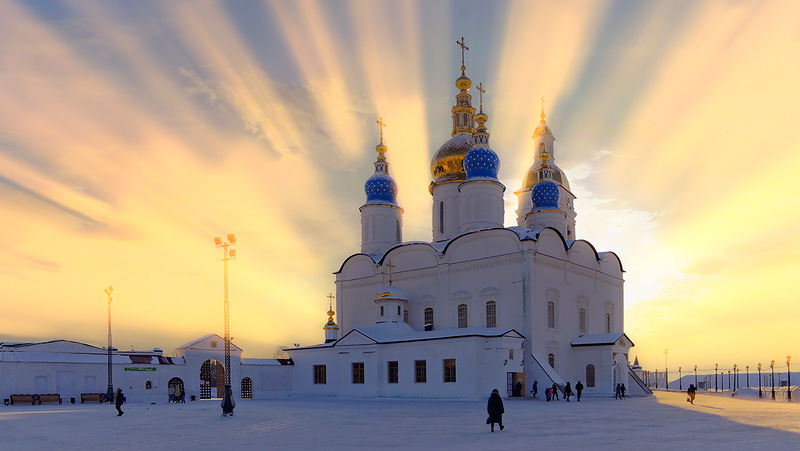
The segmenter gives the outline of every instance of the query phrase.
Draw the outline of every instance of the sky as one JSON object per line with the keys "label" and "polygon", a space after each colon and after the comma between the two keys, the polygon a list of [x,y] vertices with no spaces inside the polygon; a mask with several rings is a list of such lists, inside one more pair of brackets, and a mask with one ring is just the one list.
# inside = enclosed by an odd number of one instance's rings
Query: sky
{"label": "sky", "polygon": [[380,116],[387,124],[383,135],[404,214],[404,240],[431,240],[430,157],[449,137],[462,49],[454,42],[463,36],[467,45],[467,76],[485,86],[484,107],[506,194],[506,225],[515,225],[516,191],[534,158],[532,137],[543,105],[556,140],[555,161],[566,173],[576,197],[577,236],[620,256],[625,270],[625,330],[642,365],[651,370],[699,365],[701,369],[775,363],[785,368],[786,355],[800,352],[799,318],[800,266],[796,225],[800,219],[800,136],[796,133],[800,107],[800,7],[781,1],[337,1],[9,1],[0,2],[0,228],[0,341],[37,341],[63,338],[104,346],[107,338],[107,286],[113,286],[113,344],[120,349],[173,349],[206,333],[223,333],[223,266],[212,238],[236,233],[238,258],[229,263],[231,336],[248,357],[271,357],[277,345],[321,343],[334,276],[343,259],[359,250],[363,184],[373,172]]}

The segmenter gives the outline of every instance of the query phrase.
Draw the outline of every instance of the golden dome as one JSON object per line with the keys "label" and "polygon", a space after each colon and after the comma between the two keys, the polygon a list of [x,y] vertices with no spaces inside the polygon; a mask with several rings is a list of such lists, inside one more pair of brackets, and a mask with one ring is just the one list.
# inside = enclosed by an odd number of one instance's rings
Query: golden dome
{"label": "golden dome", "polygon": [[471,79],[466,76],[462,70],[462,75],[456,79],[455,84],[455,85],[459,90],[464,91],[468,90],[471,86]]}
{"label": "golden dome", "polygon": [[434,182],[439,182],[465,180],[466,176],[463,167],[463,159],[466,154],[474,145],[474,137],[470,134],[457,134],[442,145],[435,154],[431,162],[431,170]]}
{"label": "golden dome", "polygon": [[[538,165],[534,164],[529,169],[524,179],[521,189],[525,190],[528,189],[532,189],[539,181]],[[552,180],[560,184],[569,191],[571,191],[568,180],[565,174],[558,166],[551,162],[547,162],[552,169]]]}

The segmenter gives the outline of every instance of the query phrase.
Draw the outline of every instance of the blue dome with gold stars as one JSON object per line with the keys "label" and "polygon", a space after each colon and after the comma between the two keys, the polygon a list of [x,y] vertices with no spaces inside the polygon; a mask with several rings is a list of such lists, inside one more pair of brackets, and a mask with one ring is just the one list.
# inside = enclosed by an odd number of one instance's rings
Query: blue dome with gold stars
{"label": "blue dome with gold stars", "polygon": [[498,156],[490,147],[482,145],[478,145],[471,148],[464,157],[463,161],[463,165],[466,175],[466,180],[477,179],[488,179],[497,180],[497,176],[500,163]]}
{"label": "blue dome with gold stars", "polygon": [[553,210],[558,209],[559,189],[557,183],[550,179],[546,179],[538,182],[533,188],[531,192],[531,196],[534,210]]}
{"label": "blue dome with gold stars", "polygon": [[392,177],[384,173],[376,172],[365,182],[365,190],[367,197],[367,204],[389,205],[396,206],[397,192],[397,184]]}

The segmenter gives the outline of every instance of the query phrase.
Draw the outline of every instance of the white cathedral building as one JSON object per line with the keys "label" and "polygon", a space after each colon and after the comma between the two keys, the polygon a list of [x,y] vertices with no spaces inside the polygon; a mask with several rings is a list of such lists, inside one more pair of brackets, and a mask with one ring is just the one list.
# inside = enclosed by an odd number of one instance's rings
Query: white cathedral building
{"label": "white cathedral building", "polygon": [[497,387],[510,395],[519,380],[528,392],[535,380],[542,392],[547,385],[583,382],[586,396],[613,396],[615,384],[624,383],[631,395],[649,391],[629,369],[629,349],[634,345],[624,332],[623,271],[620,259],[612,252],[597,252],[590,242],[577,238],[573,195],[566,175],[555,163],[554,137],[542,111],[540,124],[533,133],[536,154],[518,195],[517,224],[508,228],[503,224],[505,187],[498,178],[499,158],[490,146],[482,100],[478,111],[472,106],[471,84],[462,58],[461,75],[454,81],[458,92],[452,111],[453,128],[449,139],[435,152],[431,163],[432,241],[402,241],[403,209],[397,204],[397,184],[391,176],[381,129],[374,174],[365,182],[366,201],[361,208],[361,250],[347,258],[335,273],[337,325],[332,307],[325,328],[325,344],[288,349],[294,362],[293,393],[321,395],[442,397],[484,397]]}

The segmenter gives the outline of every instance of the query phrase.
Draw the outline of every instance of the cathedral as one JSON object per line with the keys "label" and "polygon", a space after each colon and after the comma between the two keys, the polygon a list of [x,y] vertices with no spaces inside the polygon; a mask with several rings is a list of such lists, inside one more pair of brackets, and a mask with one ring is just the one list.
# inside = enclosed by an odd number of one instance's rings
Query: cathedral
{"label": "cathedral", "polygon": [[390,174],[386,146],[381,132],[374,172],[365,183],[366,200],[361,209],[361,250],[346,258],[335,274],[336,295],[328,314],[324,344],[287,349],[294,363],[293,393],[306,395],[416,397],[486,397],[495,387],[510,395],[518,383],[528,391],[536,380],[539,387],[582,382],[585,396],[613,396],[616,384],[624,383],[632,396],[649,392],[629,367],[629,351],[634,343],[624,334],[623,271],[620,259],[612,252],[597,252],[589,241],[577,238],[575,200],[566,175],[556,164],[555,138],[542,108],[540,124],[533,133],[535,156],[516,194],[518,200],[516,225],[504,226],[504,187],[498,176],[500,160],[489,144],[488,115],[483,111],[482,84],[476,87],[481,94],[478,110],[473,105],[472,82],[466,74],[463,39],[461,73],[454,83],[458,91],[451,111],[453,128],[450,136],[432,156],[430,182],[432,229],[431,241],[402,241],[403,210],[397,202],[398,185]]}

